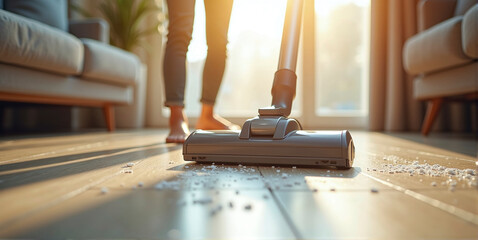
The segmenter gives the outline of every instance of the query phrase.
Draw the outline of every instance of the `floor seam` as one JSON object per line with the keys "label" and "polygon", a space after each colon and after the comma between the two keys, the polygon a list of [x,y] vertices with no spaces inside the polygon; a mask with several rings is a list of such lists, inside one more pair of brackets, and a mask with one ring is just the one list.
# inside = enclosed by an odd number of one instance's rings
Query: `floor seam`
{"label": "floor seam", "polygon": [[[294,235],[296,239],[303,239],[298,229],[290,216],[287,212],[285,208],[279,200],[275,193],[274,192],[271,187],[267,187],[267,189],[270,193],[275,203],[278,207],[281,214],[283,216],[291,230]],[[263,179],[265,179],[265,177],[259,167],[258,170]]]}
{"label": "floor seam", "polygon": [[390,187],[411,197],[422,202],[451,214],[463,220],[478,226],[478,215],[467,211],[457,207],[419,193],[405,188],[391,183],[380,179],[365,173],[361,172],[364,176]]}

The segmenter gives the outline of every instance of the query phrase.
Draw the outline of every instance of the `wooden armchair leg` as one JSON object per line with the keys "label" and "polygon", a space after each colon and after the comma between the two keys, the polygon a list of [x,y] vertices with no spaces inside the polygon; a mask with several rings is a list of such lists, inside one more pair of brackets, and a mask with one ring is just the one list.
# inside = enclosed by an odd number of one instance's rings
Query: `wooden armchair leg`
{"label": "wooden armchair leg", "polygon": [[422,135],[427,136],[432,126],[434,121],[440,110],[444,100],[443,98],[436,98],[429,101],[428,102],[427,106],[427,110],[424,121],[422,127],[422,132],[421,130]]}
{"label": "wooden armchair leg", "polygon": [[113,132],[115,129],[115,124],[114,111],[114,107],[110,104],[105,104],[103,108],[103,112],[105,117],[106,125],[109,132]]}

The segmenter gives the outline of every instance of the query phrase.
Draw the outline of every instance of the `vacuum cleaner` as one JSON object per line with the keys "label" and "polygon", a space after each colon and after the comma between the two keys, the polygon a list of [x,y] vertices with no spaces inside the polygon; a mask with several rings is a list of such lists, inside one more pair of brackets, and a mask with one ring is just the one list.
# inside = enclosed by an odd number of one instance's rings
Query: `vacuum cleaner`
{"label": "vacuum cleaner", "polygon": [[272,89],[272,104],[268,107],[260,108],[258,116],[247,120],[243,125],[241,130],[197,130],[191,133],[183,144],[183,156],[185,161],[225,163],[287,165],[300,166],[333,167],[341,169],[348,169],[352,167],[355,153],[354,144],[351,135],[347,130],[339,131],[304,131],[297,120],[287,117],[291,114],[292,102],[295,96],[297,77],[295,73],[298,55],[298,49],[303,7],[303,0],[288,0],[282,37],[278,68],[275,74]]}

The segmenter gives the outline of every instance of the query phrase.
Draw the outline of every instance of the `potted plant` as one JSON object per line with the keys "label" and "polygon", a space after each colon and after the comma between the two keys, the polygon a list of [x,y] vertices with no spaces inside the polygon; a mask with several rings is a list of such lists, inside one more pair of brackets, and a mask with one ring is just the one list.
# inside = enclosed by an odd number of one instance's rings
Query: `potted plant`
{"label": "potted plant", "polygon": [[162,26],[163,21],[159,21],[159,17],[148,18],[148,27],[144,24],[147,17],[157,13],[158,17],[162,9],[152,0],[103,0],[101,1],[93,1],[91,8],[97,10],[97,13],[77,4],[74,2],[70,2],[70,8],[74,11],[85,17],[93,17],[99,15],[109,23],[110,27],[110,44],[117,47],[125,50],[131,52],[137,47],[144,47],[147,45],[143,42],[143,38],[150,34],[159,33],[159,27]]}

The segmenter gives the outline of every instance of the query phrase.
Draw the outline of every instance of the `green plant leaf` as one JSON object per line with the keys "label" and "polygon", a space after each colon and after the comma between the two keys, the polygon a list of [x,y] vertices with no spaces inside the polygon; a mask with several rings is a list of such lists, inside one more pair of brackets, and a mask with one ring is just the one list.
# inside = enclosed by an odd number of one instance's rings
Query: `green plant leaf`
{"label": "green plant leaf", "polygon": [[[150,34],[159,33],[158,28],[161,23],[156,19],[148,26],[143,26],[146,17],[150,14],[158,13],[161,9],[151,0],[102,0],[104,1],[99,1],[98,8],[104,18],[110,25],[110,43],[113,45],[128,51],[130,51],[138,45],[142,44],[141,39]],[[79,10],[74,10],[91,16],[85,9],[81,9],[81,7],[77,6]]]}
{"label": "green plant leaf", "polygon": [[92,14],[87,11],[87,10],[72,2],[70,2],[69,8],[70,6],[71,10],[78,13],[84,17],[88,18],[92,18],[93,16]]}

